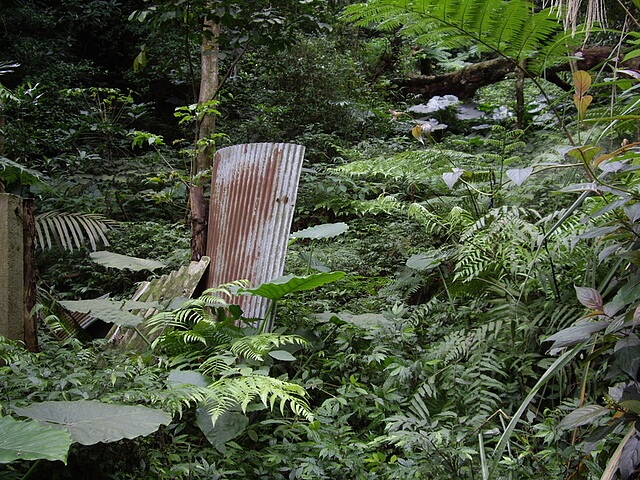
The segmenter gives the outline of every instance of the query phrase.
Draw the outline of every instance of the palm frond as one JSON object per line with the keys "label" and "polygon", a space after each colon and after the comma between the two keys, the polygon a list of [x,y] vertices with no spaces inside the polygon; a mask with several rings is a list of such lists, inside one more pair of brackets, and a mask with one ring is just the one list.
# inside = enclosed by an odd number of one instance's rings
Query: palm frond
{"label": "palm frond", "polygon": [[72,251],[76,248],[80,249],[84,243],[88,241],[93,251],[97,250],[98,241],[107,247],[109,243],[105,233],[116,226],[118,223],[98,214],[75,213],[69,212],[51,211],[36,216],[36,223],[37,243],[42,249],[51,248],[55,245],[62,249]]}

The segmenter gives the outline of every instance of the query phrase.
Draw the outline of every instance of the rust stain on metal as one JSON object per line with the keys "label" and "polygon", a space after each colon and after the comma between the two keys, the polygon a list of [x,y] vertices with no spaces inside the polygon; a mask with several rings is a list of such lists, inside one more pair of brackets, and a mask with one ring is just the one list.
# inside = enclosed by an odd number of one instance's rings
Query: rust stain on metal
{"label": "rust stain on metal", "polygon": [[[268,281],[282,275],[288,238],[293,214],[304,153],[304,146],[292,144],[257,143],[233,146],[222,149],[215,154],[212,180],[207,253],[212,260],[206,286],[211,287],[239,279],[248,279],[253,286]],[[263,318],[267,307],[266,300],[255,297],[241,297],[234,300],[241,304],[246,318]]]}

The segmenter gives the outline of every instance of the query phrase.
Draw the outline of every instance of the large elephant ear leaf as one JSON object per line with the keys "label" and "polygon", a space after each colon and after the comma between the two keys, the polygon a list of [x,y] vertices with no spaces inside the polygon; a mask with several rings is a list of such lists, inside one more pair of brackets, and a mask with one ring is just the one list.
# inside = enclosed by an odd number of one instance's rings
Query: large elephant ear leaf
{"label": "large elephant ear leaf", "polygon": [[155,260],[135,257],[115,253],[106,251],[97,251],[90,254],[91,260],[106,267],[119,269],[122,270],[127,269],[135,271],[147,270],[152,271],[156,269],[167,267],[164,263]]}
{"label": "large elephant ear leaf", "polygon": [[140,436],[146,436],[156,431],[162,425],[168,425],[172,417],[164,411],[142,406],[114,405],[95,401],[50,401],[35,404],[22,408],[14,407],[14,411],[19,415],[25,416],[55,427],[67,430],[73,441],[85,445],[91,445],[101,442],[105,443],[114,442],[125,438],[130,439]]}
{"label": "large elephant ear leaf", "polygon": [[72,441],[69,432],[49,426],[41,425],[35,422],[18,420],[8,416],[0,417],[0,463],[7,463],[17,460],[34,460],[43,459],[53,461],[60,460],[66,464],[68,451]]}
{"label": "large elephant ear leaf", "polygon": [[278,300],[290,293],[313,289],[338,280],[344,276],[346,272],[323,272],[301,277],[292,275],[288,275],[277,278],[270,282],[264,283],[254,288],[239,288],[237,291],[238,294],[256,295],[273,300]]}
{"label": "large elephant ear leaf", "polygon": [[314,226],[301,230],[295,232],[290,235],[294,238],[311,239],[322,239],[335,237],[347,231],[349,228],[347,224],[343,222],[339,222],[337,223],[328,223]]}

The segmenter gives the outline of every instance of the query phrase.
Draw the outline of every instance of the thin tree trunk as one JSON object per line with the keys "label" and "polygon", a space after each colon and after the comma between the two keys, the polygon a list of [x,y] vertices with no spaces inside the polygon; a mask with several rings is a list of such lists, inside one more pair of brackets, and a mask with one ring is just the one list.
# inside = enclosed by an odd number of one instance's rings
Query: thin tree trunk
{"label": "thin tree trunk", "polygon": [[524,128],[525,104],[524,87],[524,83],[526,76],[526,71],[525,69],[526,65],[526,61],[521,61],[517,70],[516,73],[515,93],[516,99],[516,128],[520,129]]}
{"label": "thin tree trunk", "polygon": [[[219,47],[218,40],[220,32],[220,25],[206,19],[203,25],[203,31],[201,51],[201,74],[198,104],[202,105],[212,100],[218,89],[219,79]],[[192,260],[199,260],[205,255],[207,240],[207,221],[208,211],[203,184],[193,184],[190,189],[191,224],[192,238],[191,244]],[[205,114],[197,126],[196,139],[198,153],[192,167],[192,176],[196,176],[212,166],[213,145],[203,144],[215,131],[216,121],[215,114]]]}
{"label": "thin tree trunk", "polygon": [[24,339],[27,349],[32,352],[38,352],[37,324],[37,320],[32,311],[36,303],[36,293],[37,269],[35,255],[35,245],[36,225],[34,213],[35,203],[33,199],[24,199],[22,212],[23,228],[23,286],[24,308]]}

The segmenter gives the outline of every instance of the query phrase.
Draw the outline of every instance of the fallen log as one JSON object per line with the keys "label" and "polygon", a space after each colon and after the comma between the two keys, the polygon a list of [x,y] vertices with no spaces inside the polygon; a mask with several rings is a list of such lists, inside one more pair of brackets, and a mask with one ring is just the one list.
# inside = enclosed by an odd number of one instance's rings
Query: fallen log
{"label": "fallen log", "polygon": [[[510,59],[500,57],[477,63],[453,72],[438,75],[420,76],[398,80],[394,83],[406,93],[419,94],[429,97],[451,94],[456,96],[460,99],[471,99],[479,88],[502,81],[517,69],[517,64]],[[608,61],[617,61],[612,56],[613,47],[602,46],[585,48],[576,52],[576,68],[582,70],[589,70]],[[568,92],[572,87],[558,75],[560,72],[571,71],[571,65],[569,61],[566,63],[555,66],[544,71],[542,77],[557,85]],[[622,64],[625,68],[638,69],[640,65],[640,58],[636,58]]]}

